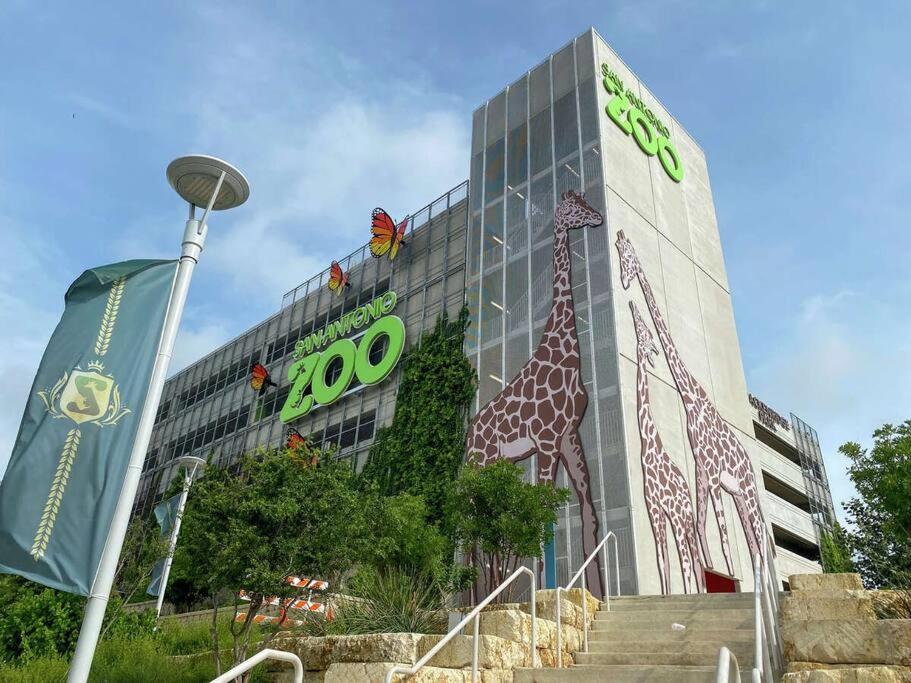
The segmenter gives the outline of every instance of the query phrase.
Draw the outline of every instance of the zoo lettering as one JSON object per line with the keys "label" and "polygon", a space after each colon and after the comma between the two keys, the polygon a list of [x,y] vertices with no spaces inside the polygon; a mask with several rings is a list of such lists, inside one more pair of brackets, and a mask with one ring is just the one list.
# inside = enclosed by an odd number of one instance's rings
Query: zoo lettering
{"label": "zoo lettering", "polygon": [[[293,384],[280,414],[281,422],[288,422],[308,414],[316,405],[326,405],[335,401],[347,391],[355,375],[362,385],[377,384],[388,376],[400,358],[405,345],[405,325],[399,317],[387,315],[396,306],[397,296],[394,291],[390,291],[334,321],[318,332],[311,334],[297,342],[293,356],[297,360],[288,368],[287,378]],[[371,358],[371,349],[384,338],[388,339],[382,357],[373,362]],[[357,342],[349,338],[338,338],[354,329],[359,329],[372,320]],[[327,371],[336,359],[340,370],[331,382],[327,382]],[[333,342],[323,351],[318,351],[330,341]]]}
{"label": "zoo lettering", "polygon": [[669,140],[669,130],[641,101],[631,90],[625,89],[622,80],[606,64],[602,64],[603,86],[607,92],[614,96],[605,107],[605,111],[611,119],[625,134],[633,136],[641,150],[649,156],[657,155],[665,171],[673,181],[679,182],[683,179],[684,169],[675,148]]}

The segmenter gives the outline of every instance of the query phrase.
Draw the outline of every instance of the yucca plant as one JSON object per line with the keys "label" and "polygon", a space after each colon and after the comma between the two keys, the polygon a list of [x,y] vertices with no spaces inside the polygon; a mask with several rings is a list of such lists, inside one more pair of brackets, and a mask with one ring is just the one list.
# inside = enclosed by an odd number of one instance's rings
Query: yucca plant
{"label": "yucca plant", "polygon": [[395,566],[381,569],[366,568],[361,570],[352,582],[352,591],[355,597],[337,606],[335,627],[350,634],[414,632],[413,633],[444,633],[446,629],[446,608],[447,595],[439,583],[420,575],[413,575]]}

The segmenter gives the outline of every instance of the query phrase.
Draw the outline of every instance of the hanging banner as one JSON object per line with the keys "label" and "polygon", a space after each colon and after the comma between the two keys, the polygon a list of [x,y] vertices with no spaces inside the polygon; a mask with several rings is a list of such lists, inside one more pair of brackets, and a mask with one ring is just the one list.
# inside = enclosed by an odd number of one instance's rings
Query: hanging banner
{"label": "hanging banner", "polygon": [[83,595],[90,592],[123,483],[141,411],[148,392],[151,375],[176,270],[177,261],[133,260],[87,270],[71,286],[65,295],[65,311],[45,351],[34,382],[0,492],[0,572],[13,573],[56,589]]}

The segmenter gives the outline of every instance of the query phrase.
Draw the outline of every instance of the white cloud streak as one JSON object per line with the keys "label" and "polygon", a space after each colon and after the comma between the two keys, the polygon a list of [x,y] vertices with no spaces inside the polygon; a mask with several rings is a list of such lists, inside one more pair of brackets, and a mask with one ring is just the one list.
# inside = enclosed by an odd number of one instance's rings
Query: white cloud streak
{"label": "white cloud streak", "polygon": [[847,461],[836,450],[846,440],[869,444],[873,430],[885,422],[897,423],[911,418],[911,385],[908,381],[908,360],[911,356],[911,321],[898,303],[903,297],[888,298],[857,291],[843,291],[806,298],[790,328],[790,335],[767,349],[765,360],[748,371],[750,388],[772,404],[791,409],[818,431],[826,462],[828,475],[838,514],[843,514],[840,504],[855,494],[846,473]]}

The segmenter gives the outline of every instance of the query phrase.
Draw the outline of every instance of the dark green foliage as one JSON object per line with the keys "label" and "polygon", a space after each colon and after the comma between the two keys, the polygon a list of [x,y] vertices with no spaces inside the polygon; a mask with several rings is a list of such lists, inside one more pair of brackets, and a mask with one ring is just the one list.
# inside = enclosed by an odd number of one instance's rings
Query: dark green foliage
{"label": "dark green foliage", "polygon": [[426,523],[427,506],[421,497],[404,493],[388,498],[373,497],[374,520],[373,537],[366,560],[375,568],[382,571],[397,568],[414,575],[435,581],[444,581],[451,554],[451,545],[436,527]]}
{"label": "dark green foliage", "polygon": [[[346,462],[334,461],[323,453],[316,468],[310,465],[312,458],[320,453],[304,445],[296,450],[261,450],[242,459],[240,475],[213,467],[191,490],[174,564],[179,575],[201,592],[209,593],[216,608],[218,595],[231,594],[236,609],[247,614],[246,622],[231,625],[235,662],[244,658],[250,643],[252,618],[258,613],[266,597],[286,598],[298,595],[298,590],[284,581],[289,575],[317,576],[337,585],[338,579],[368,553],[372,511],[356,484],[356,476]],[[239,602],[238,590],[248,591],[251,602]],[[218,629],[215,623],[213,642],[218,640]]]}
{"label": "dark green foliage", "polygon": [[851,573],[855,571],[847,538],[844,528],[836,521],[832,530],[822,532],[820,542],[821,562],[825,573]]}
{"label": "dark green foliage", "polygon": [[569,490],[556,488],[549,484],[532,484],[524,482],[522,468],[505,460],[498,460],[485,467],[469,464],[465,466],[455,484],[449,505],[450,522],[459,547],[472,561],[473,567],[487,567],[487,583],[491,586],[499,585],[518,565],[519,559],[539,556],[542,547],[551,541],[558,508],[569,499]]}
{"label": "dark green foliage", "polygon": [[402,364],[402,376],[397,396],[394,419],[390,426],[379,431],[362,475],[364,479],[375,483],[381,494],[389,496],[404,492],[422,496],[426,502],[428,521],[440,525],[443,519],[443,510],[449,485],[456,477],[464,458],[464,444],[467,415],[475,393],[475,373],[462,351],[463,337],[468,324],[468,312],[466,307],[453,322],[444,314],[439,318],[433,330],[425,333],[419,344],[409,351]]}
{"label": "dark green foliage", "polygon": [[852,528],[848,536],[856,566],[868,588],[911,589],[911,479],[911,419],[897,426],[886,424],[873,433],[873,447],[867,451],[854,442],[844,443],[839,450],[852,461],[848,473],[859,495],[844,504]]}
{"label": "dark green foliage", "polygon": [[[72,656],[82,621],[85,598],[44,587],[14,576],[2,576],[0,580],[0,661],[24,663],[40,658],[58,656],[67,657]],[[108,605],[105,628],[108,638],[129,639],[138,638],[152,633],[154,615],[150,612],[120,612],[120,598],[113,597]],[[113,623],[111,617],[118,614]]]}
{"label": "dark green foliage", "polygon": [[3,577],[2,587],[3,593],[2,617],[0,617],[0,660],[25,662],[48,655],[70,655],[74,649],[82,618],[85,598],[47,588],[12,577]]}

